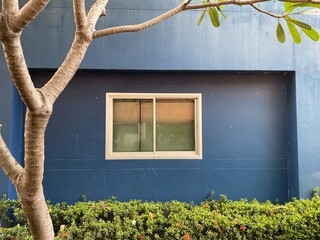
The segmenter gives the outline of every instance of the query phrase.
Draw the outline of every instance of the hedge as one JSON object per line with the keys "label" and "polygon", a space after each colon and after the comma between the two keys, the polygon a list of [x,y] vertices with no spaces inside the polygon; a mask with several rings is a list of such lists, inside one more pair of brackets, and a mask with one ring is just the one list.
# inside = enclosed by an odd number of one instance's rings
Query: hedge
{"label": "hedge", "polygon": [[[299,200],[295,199],[285,204],[272,203],[268,201],[261,203],[255,200],[250,202],[245,199],[238,201],[231,201],[222,195],[219,200],[209,199],[198,205],[175,201],[163,203],[157,202],[144,202],[137,200],[132,200],[128,202],[120,202],[113,198],[100,202],[84,201],[78,202],[73,205],[61,204],[49,204],[49,208],[54,225],[57,240],[66,239],[80,239],[90,240],[109,239],[113,240],[138,239],[163,239],[167,240],[174,239],[188,240],[195,239],[203,240],[226,239],[320,239],[320,199],[317,188],[312,198]],[[9,200],[4,196],[0,201],[0,215],[2,227],[0,225],[0,239],[27,240],[31,239],[21,207],[17,201]]]}

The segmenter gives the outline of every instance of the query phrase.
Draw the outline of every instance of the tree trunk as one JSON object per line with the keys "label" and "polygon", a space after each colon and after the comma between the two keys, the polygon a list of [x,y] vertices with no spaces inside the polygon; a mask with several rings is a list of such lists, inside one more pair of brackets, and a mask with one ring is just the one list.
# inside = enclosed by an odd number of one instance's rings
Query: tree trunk
{"label": "tree trunk", "polygon": [[34,239],[37,240],[50,240],[54,238],[54,234],[52,222],[44,196],[42,183],[44,170],[44,142],[45,130],[51,114],[50,108],[45,107],[40,110],[42,111],[31,112],[27,109],[25,127],[25,162],[24,173],[21,178],[17,180],[16,187],[18,196],[27,219],[28,225]]}
{"label": "tree trunk", "polygon": [[36,193],[32,192],[23,191],[23,189],[18,191],[18,196],[23,209],[27,220],[28,226],[34,239],[35,240],[54,240],[54,234],[52,222],[43,192],[41,187]]}

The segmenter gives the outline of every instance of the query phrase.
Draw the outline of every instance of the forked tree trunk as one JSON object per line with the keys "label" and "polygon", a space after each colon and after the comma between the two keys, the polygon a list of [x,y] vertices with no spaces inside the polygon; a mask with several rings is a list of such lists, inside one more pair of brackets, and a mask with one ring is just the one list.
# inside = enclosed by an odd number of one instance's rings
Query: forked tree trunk
{"label": "forked tree trunk", "polygon": [[[95,24],[100,16],[103,12],[108,0],[97,0],[86,17],[84,0],[74,0],[75,8],[75,17],[77,29],[73,43],[64,61],[54,75],[42,89],[36,89],[33,84],[24,57],[20,40],[20,33],[14,33],[3,20],[11,21],[9,13],[8,19],[0,18],[0,35],[2,41],[6,59],[9,70],[14,83],[21,97],[27,108],[25,124],[24,143],[24,168],[16,161],[9,151],[0,134],[0,166],[10,178],[15,187],[32,235],[35,240],[54,240],[54,234],[53,225],[44,196],[42,183],[44,171],[44,143],[45,131],[52,112],[53,104],[75,74],[91,42]],[[38,0],[46,2],[49,0]],[[6,0],[9,6],[10,1]],[[35,0],[33,4],[38,4]]]}

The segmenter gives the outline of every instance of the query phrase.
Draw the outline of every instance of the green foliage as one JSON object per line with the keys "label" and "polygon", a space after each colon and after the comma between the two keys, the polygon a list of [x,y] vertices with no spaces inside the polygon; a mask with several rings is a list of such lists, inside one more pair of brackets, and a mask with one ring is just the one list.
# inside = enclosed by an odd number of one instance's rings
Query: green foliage
{"label": "green foliage", "polygon": [[[14,222],[9,216],[11,214],[12,210],[13,209],[17,209],[18,212],[20,208],[21,210],[20,203],[15,200],[11,200],[7,199],[6,195],[3,195],[1,199],[0,200],[0,227],[3,225],[7,227],[9,227],[13,226]],[[20,222],[15,222],[16,224]]]}
{"label": "green foliage", "polygon": [[287,24],[288,28],[293,40],[296,44],[300,44],[301,42],[301,37],[299,32],[295,26],[291,21],[287,21]]}
{"label": "green foliage", "polygon": [[[284,2],[284,7],[285,9],[281,16],[277,17],[277,18],[285,20],[287,24],[289,32],[293,40],[296,44],[300,44],[302,40],[301,36],[297,27],[299,27],[305,35],[309,38],[314,41],[318,41],[320,37],[318,32],[308,24],[294,18],[290,17],[291,16],[299,14],[314,14],[314,9],[320,9],[320,4],[308,3],[304,3]],[[218,7],[208,7],[203,10],[198,21],[198,25],[199,27],[208,12],[212,25],[217,28],[220,27],[219,13],[226,19],[227,19],[226,15],[222,11],[223,5]],[[285,32],[279,20],[276,29],[276,34],[277,38],[280,43],[284,43],[286,39]],[[207,4],[207,1],[203,1],[202,4]]]}
{"label": "green foliage", "polygon": [[[220,7],[210,7],[204,8],[201,14],[197,24],[199,27],[202,22],[207,13],[208,13],[210,18],[211,22],[212,25],[217,28],[220,27],[220,23],[219,14],[225,19],[227,19],[227,17],[223,12],[222,10],[223,6],[218,6]],[[206,4],[208,3],[207,1],[203,1],[202,4]]]}
{"label": "green foliage", "polygon": [[[301,29],[304,34],[312,40],[314,41],[318,41],[319,39],[319,34],[313,27],[308,24],[294,18],[290,17],[299,14],[313,14],[314,9],[318,9],[320,8],[320,4],[306,3],[301,3],[285,2],[284,5],[285,10],[284,11],[282,15],[284,17],[282,17],[287,23],[288,29],[291,36],[293,40],[296,44],[300,44],[302,40],[298,29],[297,28]],[[276,31],[276,35],[279,42],[284,43],[285,41],[285,33],[279,21],[277,27]]]}
{"label": "green foliage", "polygon": [[[289,2],[285,2],[284,5],[285,9],[284,13],[288,13],[288,14],[293,12],[298,13],[302,12],[301,11],[301,8],[320,8],[320,4],[310,3],[299,3]],[[294,11],[297,10],[299,11]]]}
{"label": "green foliage", "polygon": [[[320,4],[307,3],[284,2],[284,11],[281,15],[277,16],[271,13],[263,12],[276,18],[278,18],[278,22],[276,30],[276,34],[277,38],[280,43],[285,43],[286,39],[285,32],[281,23],[280,24],[280,19],[283,19],[287,24],[288,29],[291,36],[293,40],[296,44],[301,44],[302,40],[299,29],[309,38],[314,41],[318,41],[320,37],[318,32],[308,24],[292,17],[298,14],[315,14],[315,9],[320,9]],[[220,23],[219,14],[227,19],[226,15],[222,11],[223,6],[221,5],[218,7],[208,7],[204,8],[197,23],[198,27],[203,21],[208,12],[212,25],[217,28],[220,27]],[[202,4],[207,4],[211,1],[203,1]],[[237,4],[240,6],[242,4]]]}
{"label": "green foliage", "polygon": [[205,8],[204,8],[200,17],[198,21],[198,24],[197,24],[199,27],[202,22],[206,14],[207,9]]}
{"label": "green foliage", "polygon": [[208,11],[212,25],[217,28],[220,26],[220,23],[218,11],[217,12],[216,8],[212,7],[209,7]]}
{"label": "green foliage", "polygon": [[[145,202],[134,200],[127,202],[120,202],[114,199],[96,202],[78,202],[73,205],[68,205],[64,203],[53,205],[49,203],[49,208],[54,225],[56,240],[71,239],[97,240],[102,239],[120,240],[131,239],[164,239],[168,240],[179,239],[183,240],[192,239],[201,239],[205,240],[214,239],[314,239],[320,239],[320,198],[318,194],[319,189],[315,189],[312,199],[294,200],[283,205],[272,203],[268,201],[261,203],[255,200],[250,202],[245,199],[238,201],[232,201],[222,194],[219,200],[215,200],[212,193],[209,199],[198,205],[174,201],[165,203],[153,202]],[[31,239],[19,204],[15,201],[10,201],[3,197],[0,202],[2,219],[7,219],[5,213],[9,210],[13,211],[14,220],[17,225],[4,228],[0,228],[0,239],[27,239]]]}
{"label": "green foliage", "polygon": [[308,29],[306,29],[302,28],[302,30],[310,39],[314,41],[318,41],[319,39],[319,34],[315,29],[311,28],[310,30]]}
{"label": "green foliage", "polygon": [[0,205],[0,220],[1,218],[3,223],[5,221],[7,224],[9,220],[10,222],[10,220],[7,215],[8,215],[8,211],[11,207],[10,201],[8,200],[7,199],[6,195],[2,195],[4,196],[0,199],[1,204]]}
{"label": "green foliage", "polygon": [[284,43],[286,38],[285,37],[285,33],[283,28],[281,24],[280,23],[279,21],[276,32],[277,38],[279,42]]}
{"label": "green foliage", "polygon": [[288,16],[284,18],[287,20],[287,21],[292,23],[300,27],[301,28],[309,30],[311,30],[311,26],[305,23],[292,18]]}
{"label": "green foliage", "polygon": [[16,225],[16,226],[8,228],[1,228],[0,226],[0,239],[3,240],[32,240],[32,237],[31,237],[27,227],[25,226]]}

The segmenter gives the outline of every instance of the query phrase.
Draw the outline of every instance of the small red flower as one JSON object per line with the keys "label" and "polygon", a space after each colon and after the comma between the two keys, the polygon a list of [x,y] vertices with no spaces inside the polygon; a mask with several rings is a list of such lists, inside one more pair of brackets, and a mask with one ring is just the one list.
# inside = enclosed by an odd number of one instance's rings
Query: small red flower
{"label": "small red flower", "polygon": [[185,240],[191,240],[191,238],[189,234],[186,234],[185,236]]}
{"label": "small red flower", "polygon": [[241,225],[240,228],[241,231],[245,231],[247,229],[246,226]]}
{"label": "small red flower", "polygon": [[63,232],[61,235],[62,238],[68,237],[66,236],[68,235],[67,232]]}
{"label": "small red flower", "polygon": [[205,204],[202,206],[207,209],[208,207],[209,209],[209,205]]}
{"label": "small red flower", "polygon": [[215,213],[219,216],[221,216],[220,212],[218,211],[220,210],[214,210]]}
{"label": "small red flower", "polygon": [[142,235],[137,238],[141,239],[144,239],[145,237]]}

